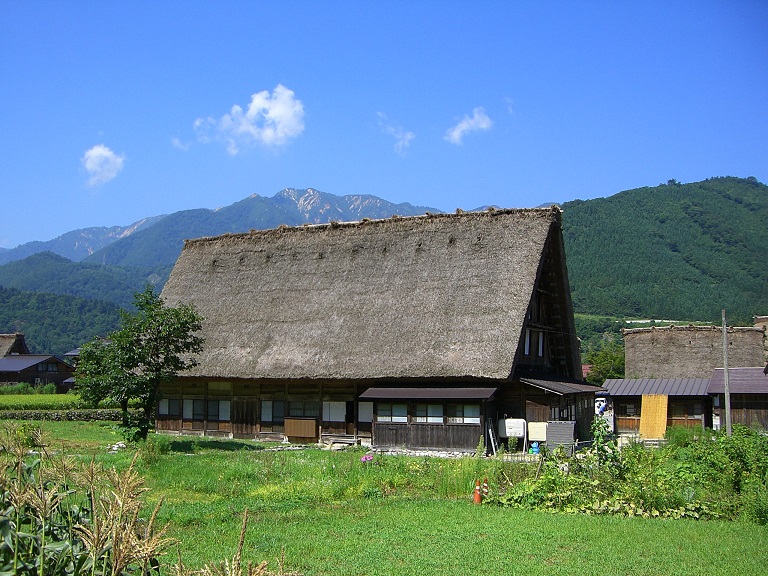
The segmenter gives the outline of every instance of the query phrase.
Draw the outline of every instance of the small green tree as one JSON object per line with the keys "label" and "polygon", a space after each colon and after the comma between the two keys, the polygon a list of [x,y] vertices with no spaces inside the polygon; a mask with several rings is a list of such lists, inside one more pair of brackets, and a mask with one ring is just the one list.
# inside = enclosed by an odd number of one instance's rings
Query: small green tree
{"label": "small green tree", "polygon": [[586,353],[585,361],[592,366],[586,378],[588,383],[598,386],[602,386],[606,379],[617,378],[623,378],[625,371],[625,356],[623,344],[615,340],[610,340],[603,345],[600,349],[593,349]]}
{"label": "small green tree", "polygon": [[139,400],[142,410],[142,417],[139,423],[138,437],[144,438],[153,419],[160,385],[174,379],[178,373],[188,370],[197,365],[196,355],[202,350],[203,340],[197,333],[202,327],[202,318],[191,305],[181,304],[175,307],[167,306],[149,285],[145,291],[134,295],[135,313],[121,312],[121,329],[112,333],[105,339],[95,339],[83,346],[76,372],[76,382],[83,398],[94,406],[109,397],[119,403],[123,412],[123,424],[128,426],[128,402],[133,399]]}

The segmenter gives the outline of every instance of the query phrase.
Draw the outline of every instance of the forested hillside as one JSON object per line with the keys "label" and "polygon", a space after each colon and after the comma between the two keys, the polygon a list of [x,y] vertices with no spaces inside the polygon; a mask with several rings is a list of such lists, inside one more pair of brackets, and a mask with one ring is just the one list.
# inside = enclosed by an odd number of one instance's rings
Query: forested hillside
{"label": "forested hillside", "polygon": [[44,353],[61,355],[77,347],[98,335],[105,335],[117,328],[119,323],[119,307],[112,303],[60,295],[21,291],[0,286],[0,332],[7,333],[21,332],[25,334],[27,344],[32,353]]}
{"label": "forested hillside", "polygon": [[768,269],[764,256],[768,240],[768,187],[752,178],[746,179],[727,177],[686,184],[671,181],[666,185],[629,190],[607,198],[568,202],[563,205],[564,235],[572,294],[576,312],[588,314],[718,322],[723,308],[733,323],[749,324],[753,315],[768,313]]}
{"label": "forested hillside", "polygon": [[148,283],[162,286],[170,272],[170,267],[155,271],[136,268],[132,269],[73,262],[50,252],[43,252],[15,262],[0,266],[0,286],[21,290],[75,296],[90,299],[108,301],[124,307],[132,306],[134,293],[142,291]]}

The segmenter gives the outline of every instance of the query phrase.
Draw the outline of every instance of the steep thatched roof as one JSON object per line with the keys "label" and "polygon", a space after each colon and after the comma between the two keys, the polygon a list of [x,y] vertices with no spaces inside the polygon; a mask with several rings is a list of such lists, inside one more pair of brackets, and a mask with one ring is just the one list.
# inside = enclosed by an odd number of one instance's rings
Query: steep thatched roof
{"label": "steep thatched roof", "polygon": [[24,334],[18,333],[12,334],[0,334],[0,357],[6,356],[12,354],[30,354],[26,344]]}
{"label": "steep thatched roof", "polygon": [[168,304],[193,303],[204,318],[205,347],[193,375],[215,378],[318,378],[509,377],[547,241],[562,242],[559,208],[500,210],[287,228],[188,240],[162,293]]}

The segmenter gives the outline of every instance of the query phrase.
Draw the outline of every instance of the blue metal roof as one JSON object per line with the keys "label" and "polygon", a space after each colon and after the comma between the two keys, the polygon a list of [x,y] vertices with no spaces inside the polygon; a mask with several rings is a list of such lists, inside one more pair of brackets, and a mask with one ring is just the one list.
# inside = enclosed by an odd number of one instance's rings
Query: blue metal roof
{"label": "blue metal roof", "polygon": [[[729,368],[728,372],[729,380],[729,389],[730,393],[743,394],[768,394],[768,375],[765,374],[763,367],[748,368]],[[720,394],[724,393],[724,375],[722,367],[714,370],[708,390],[709,394]]]}
{"label": "blue metal roof", "polygon": [[654,379],[650,378],[641,379],[610,379],[605,381],[604,386],[608,391],[610,396],[638,396],[647,395],[686,396],[707,396],[710,380],[705,378]]}
{"label": "blue metal roof", "polygon": [[12,355],[0,357],[0,372],[20,372],[41,363],[48,361],[52,359],[58,362],[58,359],[52,355],[31,355],[22,354],[18,355]]}

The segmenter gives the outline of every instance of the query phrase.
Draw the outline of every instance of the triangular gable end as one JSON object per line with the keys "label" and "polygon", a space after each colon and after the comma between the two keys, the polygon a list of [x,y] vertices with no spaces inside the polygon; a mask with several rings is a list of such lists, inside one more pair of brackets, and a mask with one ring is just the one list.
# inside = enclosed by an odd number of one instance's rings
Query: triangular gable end
{"label": "triangular gable end", "polygon": [[24,334],[20,333],[15,333],[13,334],[0,334],[0,357],[12,355],[27,355],[30,353],[26,343]]}
{"label": "triangular gable end", "polygon": [[553,225],[550,229],[541,257],[535,283],[532,288],[529,305],[515,355],[515,364],[511,376],[541,372],[556,375],[564,378],[582,380],[579,344],[575,330],[574,316],[567,270],[562,232],[560,225]]}

